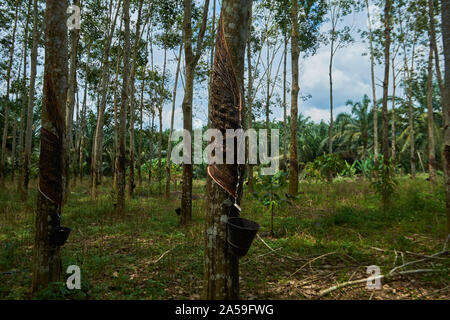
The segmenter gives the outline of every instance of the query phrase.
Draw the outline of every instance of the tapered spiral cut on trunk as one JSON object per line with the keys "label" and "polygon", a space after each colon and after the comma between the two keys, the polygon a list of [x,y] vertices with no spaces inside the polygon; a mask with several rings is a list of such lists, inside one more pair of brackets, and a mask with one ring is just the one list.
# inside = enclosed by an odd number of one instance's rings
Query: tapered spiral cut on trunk
{"label": "tapered spiral cut on trunk", "polygon": [[[210,116],[211,128],[221,131],[223,139],[217,150],[223,154],[223,158],[226,159],[226,150],[225,146],[226,134],[227,129],[242,129],[242,99],[239,84],[233,66],[225,35],[223,23],[223,17],[220,18],[216,42],[214,67],[212,71],[211,90],[211,112]],[[212,164],[208,166],[208,174],[212,179],[216,183],[236,199],[238,196],[238,186],[240,179],[240,174],[242,168],[236,162],[233,164]],[[235,144],[235,156],[237,146]]]}

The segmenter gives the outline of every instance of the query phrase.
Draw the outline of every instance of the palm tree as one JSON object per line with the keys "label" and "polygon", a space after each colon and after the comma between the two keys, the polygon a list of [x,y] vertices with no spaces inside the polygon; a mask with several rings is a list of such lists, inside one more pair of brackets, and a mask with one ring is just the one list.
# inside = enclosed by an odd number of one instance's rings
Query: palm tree
{"label": "palm tree", "polygon": [[357,155],[362,157],[365,160],[367,156],[369,140],[369,125],[370,119],[369,106],[371,102],[370,98],[365,94],[361,102],[354,102],[351,100],[347,101],[346,106],[352,106],[351,114],[344,113],[337,116],[336,121],[336,133],[333,138],[337,141],[337,145],[341,146],[340,150],[354,150]]}

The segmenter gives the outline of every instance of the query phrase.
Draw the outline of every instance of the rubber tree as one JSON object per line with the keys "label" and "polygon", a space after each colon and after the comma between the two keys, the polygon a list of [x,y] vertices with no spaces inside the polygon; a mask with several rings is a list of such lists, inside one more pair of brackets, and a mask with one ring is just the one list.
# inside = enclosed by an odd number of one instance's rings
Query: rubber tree
{"label": "rubber tree", "polygon": [[293,0],[292,4],[291,21],[292,30],[291,31],[291,47],[292,79],[291,99],[290,140],[289,181],[289,194],[293,196],[297,195],[298,191],[299,175],[298,154],[297,136],[298,120],[298,106],[299,84],[299,58],[300,54],[299,37],[300,38],[298,17],[299,13],[297,0]]}
{"label": "rubber tree", "polygon": [[[75,101],[75,97],[77,88],[77,80],[78,48],[80,31],[76,28],[70,29],[70,44],[71,48],[70,53],[70,65],[67,101],[66,106],[66,114],[65,121],[66,129],[64,143],[64,168],[63,172],[64,186],[64,200],[66,202],[69,191],[69,183],[70,177],[69,172],[71,151],[73,150],[73,136],[72,132]],[[80,0],[73,0],[73,5],[80,7]]]}
{"label": "rubber tree", "polygon": [[121,100],[119,132],[119,150],[118,163],[117,186],[116,212],[121,215],[125,215],[125,199],[126,177],[126,132],[127,110],[129,102],[129,87],[130,65],[130,0],[123,0],[123,14],[124,36],[123,59],[123,79],[121,95]]}
{"label": "rubber tree", "polygon": [[442,32],[444,47],[445,75],[444,96],[443,94],[444,105],[445,133],[445,142],[444,153],[446,165],[445,176],[446,194],[447,216],[447,233],[450,237],[450,165],[450,128],[448,124],[450,123],[450,0],[441,0],[442,28]]}
{"label": "rubber tree", "polygon": [[390,150],[388,132],[388,99],[390,67],[390,57],[391,35],[391,0],[385,0],[384,17],[384,64],[385,68],[384,73],[383,89],[382,112],[382,139],[383,143],[382,147],[384,159],[384,164],[387,165],[389,161],[390,155]]}
{"label": "rubber tree", "polygon": [[69,3],[64,0],[47,0],[45,15],[45,57],[43,99],[41,119],[41,134],[39,168],[39,183],[35,227],[35,238],[33,260],[32,293],[48,286],[49,282],[57,282],[61,280],[62,270],[60,248],[50,243],[50,235],[58,224],[61,214],[63,195],[63,183],[62,179],[63,167],[63,144],[65,129],[65,123],[64,119],[68,85],[68,44],[66,18],[66,11]]}
{"label": "rubber tree", "polygon": [[28,101],[27,118],[25,138],[25,145],[23,157],[23,163],[21,177],[22,186],[20,190],[21,201],[25,201],[28,197],[28,190],[30,170],[29,168],[30,164],[31,149],[32,143],[33,107],[34,109],[35,87],[37,68],[38,45],[40,34],[38,26],[39,22],[38,15],[38,0],[33,0],[33,37],[31,53],[31,64],[30,77]]}
{"label": "rubber tree", "polygon": [[[192,0],[184,0],[184,35],[185,63],[185,92],[182,105],[183,115],[183,129],[192,134],[192,117],[194,81],[195,70],[203,50],[203,41],[206,30],[209,5],[209,0],[205,0],[203,11],[203,16],[197,39],[195,54],[192,45],[193,30],[192,25]],[[192,218],[192,186],[193,168],[192,163],[183,163],[183,173],[182,192],[181,207],[180,224],[185,225],[189,224]],[[192,153],[192,145],[187,146],[190,155]]]}
{"label": "rubber tree", "polygon": [[98,109],[97,122],[93,146],[92,161],[92,179],[91,194],[92,198],[95,198],[97,194],[97,187],[100,182],[102,163],[103,135],[103,130],[108,89],[110,79],[109,74],[110,49],[115,29],[117,18],[120,10],[121,0],[119,0],[116,9],[112,24],[106,32],[106,36],[103,53],[102,62],[101,88],[100,97],[100,105]]}
{"label": "rubber tree", "polygon": [[[208,166],[206,226],[205,239],[204,298],[210,300],[232,300],[239,299],[239,278],[238,257],[230,253],[227,241],[227,221],[229,208],[224,203],[240,203],[245,166],[236,164],[216,164]],[[225,138],[225,129],[239,129],[243,127],[242,116],[244,112],[243,107],[244,69],[245,49],[247,41],[249,16],[252,4],[252,0],[223,0],[216,41],[214,66],[212,72],[211,91],[211,128],[220,130]],[[217,180],[217,176],[223,174],[232,178],[229,184],[224,184]]]}
{"label": "rubber tree", "polygon": [[0,166],[0,185],[4,186],[6,175],[6,159],[8,132],[9,126],[10,102],[9,100],[10,96],[11,72],[13,61],[15,45],[15,38],[17,26],[18,18],[18,13],[20,2],[19,0],[15,0],[15,15],[13,28],[12,33],[11,43],[9,56],[9,60],[6,73],[6,99],[4,107],[4,123],[2,139],[2,144]]}

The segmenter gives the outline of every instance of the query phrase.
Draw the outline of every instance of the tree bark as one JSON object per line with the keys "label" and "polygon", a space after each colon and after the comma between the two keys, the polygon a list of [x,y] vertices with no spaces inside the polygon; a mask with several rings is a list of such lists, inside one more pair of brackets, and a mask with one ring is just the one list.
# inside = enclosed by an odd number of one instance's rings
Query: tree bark
{"label": "tree bark", "polygon": [[2,150],[0,166],[0,186],[4,188],[7,171],[6,173],[6,155],[7,151],[6,149],[8,137],[9,121],[10,108],[9,104],[10,104],[9,98],[10,94],[10,89],[11,71],[13,62],[15,43],[15,38],[17,26],[18,14],[18,9],[21,1],[16,1],[15,15],[14,24],[12,32],[12,40],[10,50],[9,61],[7,69],[6,80],[6,97],[4,115],[4,122],[2,142]]}
{"label": "tree bark", "polygon": [[390,16],[391,4],[390,0],[385,0],[384,19],[384,25],[385,29],[384,34],[384,51],[385,69],[383,85],[383,99],[382,114],[383,146],[383,151],[384,163],[386,166],[389,162],[390,157],[389,150],[388,125],[388,100],[390,65],[390,56],[391,34]]}
{"label": "tree bark", "polygon": [[444,101],[445,135],[445,144],[444,153],[446,161],[445,179],[446,191],[447,219],[447,234],[450,235],[450,161],[450,87],[450,0],[442,0],[441,9],[442,7],[442,31],[444,47],[445,71],[445,80],[444,93],[443,97]]}
{"label": "tree bark", "polygon": [[287,54],[288,50],[287,27],[285,27],[286,29],[284,32],[284,36],[283,71],[283,129],[284,133],[283,138],[283,171],[287,173],[287,136],[288,132],[287,127]]}
{"label": "tree bark", "polygon": [[433,48],[430,41],[430,48],[428,66],[427,96],[427,103],[428,115],[427,119],[428,129],[428,167],[430,183],[433,187],[437,184],[436,163],[435,149],[434,126],[434,119],[432,93],[433,71],[433,61],[434,53]]}
{"label": "tree bark", "polygon": [[[77,64],[79,36],[79,29],[70,30],[71,39],[70,62],[69,86],[66,107],[65,129],[66,128],[64,143],[64,157],[63,178],[64,194],[63,201],[66,202],[69,191],[69,187],[70,175],[69,171],[70,167],[70,156],[73,146],[73,136],[72,132],[75,101],[75,96],[77,85]],[[80,7],[80,0],[73,0],[73,5]]]}
{"label": "tree bark", "polygon": [[33,114],[35,91],[35,85],[37,69],[37,64],[38,46],[40,34],[38,26],[39,21],[38,18],[38,0],[33,0],[33,38],[31,54],[31,63],[30,78],[28,102],[26,131],[25,136],[25,145],[23,159],[22,174],[22,185],[20,195],[22,201],[26,201],[28,197],[29,174],[30,174],[29,169],[31,152],[32,142],[32,136]]}
{"label": "tree bark", "polygon": [[90,75],[89,69],[91,50],[91,42],[87,46],[87,59],[85,71],[85,81],[84,94],[81,115],[80,141],[79,158],[79,167],[80,165],[79,171],[80,183],[82,183],[84,174],[83,170],[84,166],[84,148],[85,136],[84,134],[87,120],[86,116],[87,110],[87,101],[88,83],[89,73]]}
{"label": "tree bark", "polygon": [[63,144],[65,128],[65,110],[68,85],[68,63],[66,13],[68,2],[61,0],[47,0],[45,19],[45,60],[43,101],[41,123],[41,145],[39,166],[40,170],[39,179],[39,190],[37,202],[37,208],[33,265],[32,292],[34,293],[48,286],[49,282],[57,282],[61,280],[62,270],[60,248],[50,243],[50,235],[59,223],[61,212],[63,193],[62,171],[63,167]]}
{"label": "tree bark", "polygon": [[[227,240],[227,223],[229,209],[224,204],[227,200],[232,204],[235,200],[238,204],[242,195],[242,185],[245,166],[225,164],[208,166],[208,184],[206,223],[205,244],[204,298],[210,300],[239,300],[239,281],[238,258],[229,251]],[[248,0],[224,0],[222,6],[222,12],[219,24],[216,44],[215,57],[211,89],[211,126],[225,134],[225,128],[237,129],[242,127],[244,71],[245,48],[247,41],[249,14],[252,2]],[[220,186],[217,181],[217,173],[225,171],[232,176],[237,185],[230,185],[231,191],[226,191],[226,186]],[[239,24],[234,23],[239,20]]]}
{"label": "tree bark", "polygon": [[31,9],[33,0],[28,1],[27,15],[24,33],[24,51],[23,64],[22,97],[22,101],[20,122],[19,145],[19,179],[18,181],[17,190],[21,196],[22,193],[23,179],[22,171],[23,173],[24,160],[23,156],[24,152],[24,143],[25,129],[27,106],[27,94],[28,92],[26,87],[27,81],[27,64],[28,56],[27,52],[28,46],[28,40],[29,26],[31,13]]}
{"label": "tree bark", "polygon": [[[252,15],[252,8],[250,8],[249,27],[248,35],[247,40],[247,53],[248,75],[248,85],[247,96],[248,128],[249,130],[253,128],[253,80],[253,75],[251,55],[252,55],[251,50],[251,40],[252,20],[253,22]],[[248,192],[253,194],[254,190],[253,164],[249,164],[247,168],[248,176]]]}
{"label": "tree bark", "polygon": [[102,168],[102,159],[103,137],[104,116],[106,107],[106,103],[109,81],[109,64],[111,44],[119,11],[121,0],[119,0],[117,6],[114,19],[110,29],[107,32],[106,41],[103,53],[103,61],[101,81],[101,95],[100,104],[98,109],[97,122],[94,141],[93,143],[92,164],[92,178],[91,195],[93,199],[97,196],[97,187],[100,183],[101,172]]}
{"label": "tree bark", "polygon": [[174,86],[172,100],[172,107],[171,120],[167,153],[166,174],[166,181],[165,194],[167,199],[171,198],[170,197],[170,193],[171,171],[171,161],[172,143],[171,141],[173,132],[174,124],[175,111],[177,91],[178,82],[181,65],[181,57],[182,53],[183,45],[180,45],[179,54],[177,60],[177,66]]}
{"label": "tree bark", "polygon": [[138,16],[136,25],[135,40],[132,60],[132,64],[130,78],[130,94],[129,98],[130,100],[130,123],[129,127],[130,131],[130,159],[129,182],[129,198],[133,197],[135,186],[135,157],[134,128],[135,122],[134,118],[135,106],[135,84],[136,62],[139,47],[140,37],[140,32],[143,0],[140,0],[139,5]]}
{"label": "tree bark", "polygon": [[297,195],[298,191],[299,176],[298,153],[297,139],[298,117],[298,105],[299,83],[299,54],[300,56],[298,21],[298,2],[293,0],[291,17],[292,23],[291,51],[292,69],[292,79],[291,102],[291,128],[290,154],[289,193],[293,196]]}
{"label": "tree bark", "polygon": [[[203,11],[203,18],[197,40],[197,46],[195,54],[194,54],[192,46],[192,0],[184,0],[184,32],[185,54],[185,93],[182,106],[183,112],[183,128],[192,135],[192,108],[193,100],[194,78],[195,69],[197,65],[203,49],[203,39],[205,34],[209,4],[209,0],[205,0]],[[184,163],[183,166],[183,171],[182,194],[181,205],[180,224],[185,225],[189,224],[192,218],[192,183],[193,169],[192,164]],[[189,154],[192,154],[192,145],[188,146]]]}
{"label": "tree bark", "polygon": [[119,133],[120,135],[119,150],[118,173],[117,179],[118,181],[116,210],[119,215],[125,215],[125,197],[126,175],[126,132],[127,110],[129,103],[129,88],[130,66],[130,0],[124,0],[123,3],[124,38],[123,63],[123,81],[121,99],[120,122],[120,129]]}
{"label": "tree bark", "polygon": [[371,66],[371,78],[372,84],[373,106],[373,126],[374,140],[373,144],[374,154],[374,158],[376,165],[378,162],[378,148],[379,150],[378,143],[378,111],[376,93],[375,70],[375,58],[373,42],[373,31],[371,19],[370,9],[368,0],[366,0],[366,4],[368,17],[369,29],[369,42],[370,46]]}

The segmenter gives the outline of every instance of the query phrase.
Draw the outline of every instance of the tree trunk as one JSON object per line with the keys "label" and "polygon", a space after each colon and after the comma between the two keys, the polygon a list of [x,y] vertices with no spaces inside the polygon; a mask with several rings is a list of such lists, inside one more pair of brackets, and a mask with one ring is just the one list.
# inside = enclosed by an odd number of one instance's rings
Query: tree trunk
{"label": "tree trunk", "polygon": [[444,99],[445,137],[445,149],[444,153],[446,161],[445,179],[446,191],[447,217],[447,234],[450,235],[450,162],[450,126],[447,125],[450,123],[450,0],[442,0],[442,31],[444,47],[445,71],[445,83],[443,99]]}
{"label": "tree trunk", "polygon": [[[330,101],[330,117],[329,138],[329,154],[333,154],[333,140],[334,122],[333,109],[334,111],[333,96],[333,72],[332,74],[333,69],[334,47],[334,35],[335,31],[334,29],[330,32],[332,32],[330,60],[329,63],[329,79]],[[332,176],[328,179],[332,180]]]}
{"label": "tree trunk", "polygon": [[388,124],[388,98],[390,66],[390,56],[391,34],[390,18],[391,2],[390,0],[385,0],[384,19],[384,25],[385,29],[384,34],[384,55],[385,69],[383,85],[383,99],[382,114],[383,146],[383,150],[384,164],[388,165],[390,156],[389,151]]}
{"label": "tree trunk", "polygon": [[37,204],[37,211],[35,227],[35,240],[33,262],[32,292],[34,293],[48,286],[49,283],[61,281],[62,269],[60,248],[52,244],[49,236],[60,222],[63,193],[62,171],[63,167],[63,144],[65,128],[65,110],[68,85],[68,72],[67,63],[68,59],[67,42],[66,10],[68,5],[67,1],[57,0],[47,0],[45,19],[45,36],[46,40],[43,100],[41,122],[41,137],[39,189]]}
{"label": "tree trunk", "polygon": [[373,122],[374,140],[373,144],[374,154],[374,158],[376,165],[378,162],[378,148],[379,150],[378,143],[378,111],[376,95],[375,69],[375,58],[373,42],[373,32],[371,18],[370,9],[368,0],[366,0],[366,4],[368,17],[369,29],[369,42],[370,46],[371,66],[372,93],[373,95]]}
{"label": "tree trunk", "polygon": [[292,66],[292,79],[291,102],[291,128],[290,154],[289,193],[293,196],[297,195],[298,191],[298,185],[299,181],[298,176],[299,175],[297,138],[298,106],[299,82],[299,57],[300,53],[299,42],[298,17],[298,5],[297,1],[293,1],[291,18],[292,20],[291,54]]}
{"label": "tree trunk", "polygon": [[171,141],[173,132],[174,124],[175,111],[177,91],[178,82],[181,64],[181,57],[182,53],[183,45],[180,45],[179,54],[177,60],[177,66],[174,86],[172,100],[172,107],[171,120],[167,153],[166,174],[166,181],[165,194],[167,199],[171,198],[170,197],[170,193],[171,171],[171,161],[172,143]]}
{"label": "tree trunk", "polygon": [[83,181],[84,153],[84,146],[85,136],[84,134],[87,120],[86,116],[87,110],[87,101],[88,83],[89,71],[91,43],[89,43],[87,47],[87,61],[85,71],[85,78],[86,76],[85,82],[83,102],[82,106],[81,119],[80,137],[81,137],[80,141],[79,160],[79,164],[80,168],[79,169],[80,183],[84,182]]}
{"label": "tree trunk", "polygon": [[[238,258],[230,252],[227,242],[227,221],[229,208],[224,205],[227,199],[229,203],[240,202],[245,165],[208,165],[208,180],[209,184],[207,198],[205,259],[204,278],[204,298],[210,300],[239,300],[239,281]],[[243,127],[242,119],[243,105],[243,88],[245,48],[247,40],[249,15],[252,2],[248,0],[224,0],[222,6],[222,13],[217,36],[211,93],[212,108],[211,113],[211,123],[213,128],[220,130],[224,135],[226,128],[238,129]],[[227,186],[220,186],[217,181],[217,173],[226,171],[238,184]],[[239,20],[239,24],[234,23]]]}
{"label": "tree trunk", "polygon": [[31,54],[31,63],[30,78],[28,102],[26,131],[25,136],[25,145],[23,159],[22,174],[22,185],[20,195],[22,201],[26,201],[28,197],[29,174],[30,174],[29,169],[31,152],[32,142],[32,136],[33,114],[35,91],[35,85],[37,69],[37,64],[38,46],[40,34],[38,26],[39,21],[38,16],[38,0],[33,0],[33,38]]}
{"label": "tree trunk", "polygon": [[24,56],[23,62],[22,99],[21,115],[20,120],[19,149],[19,178],[17,188],[17,190],[22,197],[23,175],[22,175],[24,163],[24,143],[25,129],[27,106],[27,90],[26,86],[27,82],[27,64],[28,56],[27,52],[28,46],[28,40],[29,26],[31,14],[31,7],[34,0],[29,0],[28,3],[26,23],[24,33]]}
{"label": "tree trunk", "polygon": [[393,164],[395,167],[396,161],[396,131],[395,127],[396,121],[395,117],[396,91],[397,81],[396,83],[397,77],[395,67],[395,60],[393,57],[392,62],[393,84],[392,103],[392,107],[391,116],[392,114],[391,123],[391,155]]}
{"label": "tree trunk", "polygon": [[133,197],[135,186],[135,162],[135,157],[134,128],[135,122],[134,118],[135,106],[135,84],[136,62],[139,47],[140,37],[141,18],[142,12],[143,0],[140,0],[139,5],[138,16],[136,25],[135,40],[132,60],[132,64],[130,78],[130,94],[129,98],[130,104],[130,123],[129,127],[130,131],[130,159],[129,182],[129,188],[128,190],[130,198]]}
{"label": "tree trunk", "polygon": [[123,80],[121,100],[120,121],[120,128],[119,135],[120,133],[119,152],[118,171],[117,182],[118,180],[117,197],[116,210],[118,214],[123,215],[125,214],[125,197],[126,175],[126,131],[127,109],[129,102],[129,87],[130,65],[130,11],[129,13],[130,0],[124,0],[123,3],[124,38],[123,63]]}
{"label": "tree trunk", "polygon": [[101,95],[100,104],[98,110],[96,130],[93,144],[92,163],[92,179],[91,194],[92,198],[95,198],[97,194],[97,187],[100,183],[101,172],[102,168],[103,131],[104,119],[109,81],[109,64],[111,44],[119,11],[121,0],[119,0],[117,6],[115,16],[111,28],[107,31],[106,40],[103,53],[103,61],[101,81]]}
{"label": "tree trunk", "polygon": [[3,187],[5,186],[6,172],[6,149],[8,137],[9,121],[10,108],[9,104],[10,104],[9,98],[10,94],[10,89],[11,71],[14,58],[15,37],[17,25],[18,15],[18,10],[20,2],[16,1],[15,15],[14,24],[12,32],[12,40],[10,50],[9,61],[7,69],[6,80],[6,97],[4,115],[4,122],[2,142],[2,150],[0,166],[0,186]]}
{"label": "tree trunk", "polygon": [[161,184],[162,180],[162,150],[163,128],[162,117],[164,101],[164,97],[165,83],[166,74],[167,54],[167,30],[166,32],[164,42],[164,57],[163,68],[162,83],[160,89],[160,99],[158,108],[159,126],[158,150],[158,191],[160,195],[162,192]]}
{"label": "tree trunk", "polygon": [[145,77],[146,75],[144,71],[144,73],[142,81],[142,84],[140,101],[139,116],[139,136],[138,155],[137,160],[138,182],[140,187],[142,184],[142,175],[141,171],[142,165],[142,158],[143,136],[143,111],[144,103],[145,81]]}
{"label": "tree trunk", "polygon": [[287,30],[287,26],[284,34],[284,39],[283,74],[283,133],[284,131],[283,140],[283,171],[287,173],[287,136],[288,132],[287,127],[287,57],[288,47]]}
{"label": "tree trunk", "polygon": [[428,167],[430,183],[434,187],[437,183],[436,164],[435,149],[434,126],[434,119],[432,95],[433,69],[433,59],[434,55],[433,48],[430,41],[430,48],[428,66],[427,96],[428,121]]}
{"label": "tree trunk", "polygon": [[[252,8],[250,8],[249,27],[247,41],[247,53],[248,75],[247,105],[248,111],[247,109],[248,115],[248,128],[250,131],[253,127],[253,80],[253,74],[251,56],[251,40],[252,20],[253,22],[252,15]],[[248,172],[248,192],[253,194],[254,190],[253,164],[249,164],[247,168]]]}
{"label": "tree trunk", "polygon": [[[70,154],[73,147],[73,136],[72,131],[75,100],[75,96],[77,85],[77,63],[79,35],[79,30],[75,28],[74,30],[70,30],[71,39],[70,62],[69,86],[66,107],[66,111],[65,126],[66,130],[64,140],[64,157],[63,178],[64,194],[63,201],[66,202],[69,191],[69,186],[70,176],[69,172],[70,166]],[[73,5],[80,7],[80,0],[73,0]]]}
{"label": "tree trunk", "polygon": [[[197,44],[196,53],[194,54],[192,47],[192,0],[184,0],[184,32],[185,54],[185,82],[185,94],[182,105],[183,113],[183,126],[184,130],[192,134],[192,108],[193,100],[194,78],[195,69],[198,63],[203,47],[203,39],[205,34],[209,4],[209,0],[205,0],[203,11],[203,18],[197,40]],[[192,179],[193,173],[192,160],[191,163],[183,163],[183,177],[181,207],[180,224],[185,225],[189,224],[192,218]],[[192,155],[192,145],[189,145],[187,149],[190,155]]]}
{"label": "tree trunk", "polygon": [[150,137],[150,141],[149,160],[149,177],[148,175],[149,184],[153,183],[152,182],[152,174],[153,156],[153,147],[154,129],[154,121],[155,113],[153,108],[151,111],[151,120]]}

